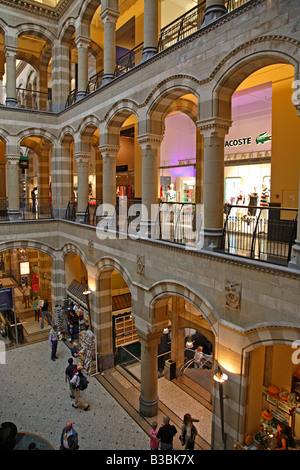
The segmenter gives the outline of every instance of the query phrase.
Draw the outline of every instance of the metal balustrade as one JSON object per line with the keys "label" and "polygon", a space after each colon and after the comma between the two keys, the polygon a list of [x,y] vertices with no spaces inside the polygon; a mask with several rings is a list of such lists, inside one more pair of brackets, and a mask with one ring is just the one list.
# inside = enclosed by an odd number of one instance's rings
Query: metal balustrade
{"label": "metal balustrade", "polygon": [[282,265],[287,265],[292,257],[292,248],[295,242],[297,231],[297,219],[298,213],[297,209],[293,209],[276,207],[244,206],[234,205],[225,205],[224,225],[221,251],[234,255],[260,260]]}

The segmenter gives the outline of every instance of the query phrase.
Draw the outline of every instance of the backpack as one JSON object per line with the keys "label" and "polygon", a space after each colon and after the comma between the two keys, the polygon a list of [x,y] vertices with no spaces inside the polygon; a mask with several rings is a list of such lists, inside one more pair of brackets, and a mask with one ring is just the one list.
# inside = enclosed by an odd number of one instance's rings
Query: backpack
{"label": "backpack", "polygon": [[86,377],[82,375],[79,379],[80,379],[79,382],[78,389],[81,390],[85,390],[87,388],[88,384],[87,378]]}

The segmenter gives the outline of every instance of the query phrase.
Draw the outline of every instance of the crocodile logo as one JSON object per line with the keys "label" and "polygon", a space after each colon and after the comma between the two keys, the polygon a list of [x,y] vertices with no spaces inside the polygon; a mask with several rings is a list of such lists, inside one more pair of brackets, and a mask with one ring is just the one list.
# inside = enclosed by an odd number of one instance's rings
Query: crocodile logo
{"label": "crocodile logo", "polygon": [[263,144],[272,140],[272,136],[271,135],[267,135],[266,136],[267,132],[264,132],[260,134],[256,137],[256,144]]}

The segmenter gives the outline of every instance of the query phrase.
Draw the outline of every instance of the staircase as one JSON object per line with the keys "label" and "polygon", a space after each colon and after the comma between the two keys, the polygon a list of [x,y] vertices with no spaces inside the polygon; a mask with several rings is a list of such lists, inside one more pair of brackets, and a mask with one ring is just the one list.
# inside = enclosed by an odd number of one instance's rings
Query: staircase
{"label": "staircase", "polygon": [[[159,400],[158,413],[155,417],[148,418],[141,415],[139,411],[140,383],[133,376],[120,366],[115,367],[95,376],[104,387],[147,434],[153,421],[157,422],[159,428],[163,420],[163,415],[168,415],[171,423],[177,428],[177,433],[174,438],[173,445],[174,450],[183,450],[179,440],[180,430],[184,413],[190,411],[184,410],[180,416],[172,410],[172,405],[167,399]],[[185,403],[185,399],[184,395],[187,395],[211,411],[211,404],[207,392],[188,378],[184,376],[170,382],[163,378],[159,378],[159,386],[161,381],[166,381],[160,384],[165,388],[171,386],[174,392],[174,386],[177,387],[176,394],[180,403]],[[200,435],[197,436],[195,444],[195,450],[210,450],[210,444],[201,435],[201,427],[196,426]]]}

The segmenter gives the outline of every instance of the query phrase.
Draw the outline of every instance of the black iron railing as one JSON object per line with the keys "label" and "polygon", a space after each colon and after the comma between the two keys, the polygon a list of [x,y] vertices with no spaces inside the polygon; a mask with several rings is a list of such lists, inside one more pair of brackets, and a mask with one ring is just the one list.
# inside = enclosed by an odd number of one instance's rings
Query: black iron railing
{"label": "black iron railing", "polygon": [[20,206],[21,218],[24,220],[47,219],[52,219],[52,209],[50,197],[38,197],[34,200],[31,198],[20,198]]}
{"label": "black iron railing", "polygon": [[66,209],[65,218],[65,219],[74,221],[76,220],[77,212],[77,199],[75,198],[71,198],[68,203],[68,205]]}
{"label": "black iron railing", "polygon": [[268,207],[264,208],[256,206],[251,206],[227,205],[224,210],[225,214],[225,218],[221,251],[235,255],[274,263],[275,264],[287,265],[292,257],[292,248],[296,239],[297,227],[297,209],[290,209],[275,207]]}

